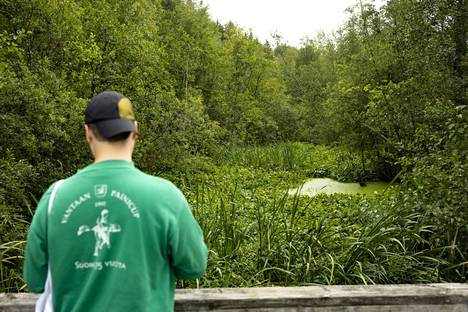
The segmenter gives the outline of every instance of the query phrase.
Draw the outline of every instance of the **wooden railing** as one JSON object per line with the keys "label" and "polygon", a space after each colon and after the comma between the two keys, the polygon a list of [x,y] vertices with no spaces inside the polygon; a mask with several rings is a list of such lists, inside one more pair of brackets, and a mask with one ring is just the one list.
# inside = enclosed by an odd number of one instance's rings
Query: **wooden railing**
{"label": "wooden railing", "polygon": [[[394,312],[398,311],[413,312],[431,311],[452,312],[468,312],[468,284],[428,284],[424,285],[407,285],[337,286],[278,287],[254,288],[222,288],[176,290],[176,296],[175,311],[227,311],[231,312],[244,311],[294,311],[337,312],[342,311],[365,312],[375,311],[384,312]],[[26,312],[34,311],[34,305],[37,295],[25,293],[19,294],[0,294],[0,312]]]}

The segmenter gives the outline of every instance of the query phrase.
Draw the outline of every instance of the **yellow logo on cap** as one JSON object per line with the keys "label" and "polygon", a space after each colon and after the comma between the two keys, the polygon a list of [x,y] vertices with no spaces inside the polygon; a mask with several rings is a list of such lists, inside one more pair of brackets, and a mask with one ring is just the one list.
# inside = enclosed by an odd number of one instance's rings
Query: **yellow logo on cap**
{"label": "yellow logo on cap", "polygon": [[118,103],[118,108],[120,117],[123,118],[133,120],[135,120],[135,117],[133,111],[132,105],[129,99],[127,98],[122,98]]}

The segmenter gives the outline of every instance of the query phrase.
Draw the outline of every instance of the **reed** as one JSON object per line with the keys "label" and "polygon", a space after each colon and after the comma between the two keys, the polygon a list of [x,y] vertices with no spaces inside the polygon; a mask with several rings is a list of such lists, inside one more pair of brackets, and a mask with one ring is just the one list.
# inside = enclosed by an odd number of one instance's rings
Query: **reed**
{"label": "reed", "polygon": [[22,264],[23,260],[23,252],[25,245],[25,241],[10,241],[12,242],[7,242],[0,245],[0,292],[15,292],[23,290],[25,287],[20,268]]}
{"label": "reed", "polygon": [[207,273],[200,282],[201,287],[213,287],[326,284],[361,284],[435,282],[443,280],[437,268],[445,265],[442,260],[433,256],[432,244],[424,239],[424,234],[430,231],[430,227],[419,224],[420,215],[407,213],[396,208],[390,195],[369,198],[361,195],[323,195],[312,198],[288,194],[287,187],[280,189],[271,185],[283,185],[280,180],[293,181],[288,172],[283,172],[284,180],[279,173],[261,168],[246,168],[241,166],[230,165],[220,167],[210,175],[205,176],[194,184],[184,183],[188,189],[195,190],[186,192],[204,231],[210,251],[210,260]]}
{"label": "reed", "polygon": [[[311,198],[288,193],[288,189],[301,184],[304,179],[313,172],[324,172],[335,170],[337,176],[352,167],[352,161],[336,163],[346,152],[335,154],[333,149],[293,143],[261,148],[253,147],[221,151],[213,160],[213,165],[206,169],[170,173],[168,177],[181,187],[192,206],[194,215],[202,227],[209,250],[209,258],[207,272],[200,280],[180,283],[178,287],[242,287],[278,285],[285,286],[321,284],[362,284],[419,283],[453,281],[452,276],[460,276],[466,273],[466,263],[452,263],[447,255],[464,252],[455,246],[442,246],[433,240],[433,225],[424,223],[425,217],[401,206],[397,195],[398,189],[391,189],[383,195],[368,198],[364,195],[321,195]],[[0,291],[19,291],[24,289],[21,273],[24,241],[16,240],[0,245]]]}

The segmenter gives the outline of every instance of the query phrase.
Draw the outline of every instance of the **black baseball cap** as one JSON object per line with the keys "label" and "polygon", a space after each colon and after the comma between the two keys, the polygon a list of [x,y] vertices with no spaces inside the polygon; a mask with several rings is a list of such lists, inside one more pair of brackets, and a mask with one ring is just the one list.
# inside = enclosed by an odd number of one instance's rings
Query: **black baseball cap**
{"label": "black baseball cap", "polygon": [[131,101],[123,95],[114,91],[104,91],[94,96],[91,100],[86,109],[85,116],[85,124],[93,124],[98,130],[100,135],[108,139],[125,132],[137,132],[135,124],[135,119]]}

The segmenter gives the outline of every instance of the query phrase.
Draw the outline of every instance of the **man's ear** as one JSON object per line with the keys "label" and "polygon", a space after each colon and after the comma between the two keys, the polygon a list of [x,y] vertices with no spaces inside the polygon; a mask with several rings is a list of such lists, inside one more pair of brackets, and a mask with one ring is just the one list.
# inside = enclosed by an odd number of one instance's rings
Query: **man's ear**
{"label": "man's ear", "polygon": [[92,142],[94,139],[93,133],[91,129],[90,129],[88,125],[85,124],[84,126],[85,130],[85,134],[86,140],[88,144]]}
{"label": "man's ear", "polygon": [[[139,136],[140,135],[136,132],[132,132],[132,134],[131,134],[133,139],[136,140]],[[134,125],[136,130],[138,131],[138,122],[136,121],[134,121]]]}

